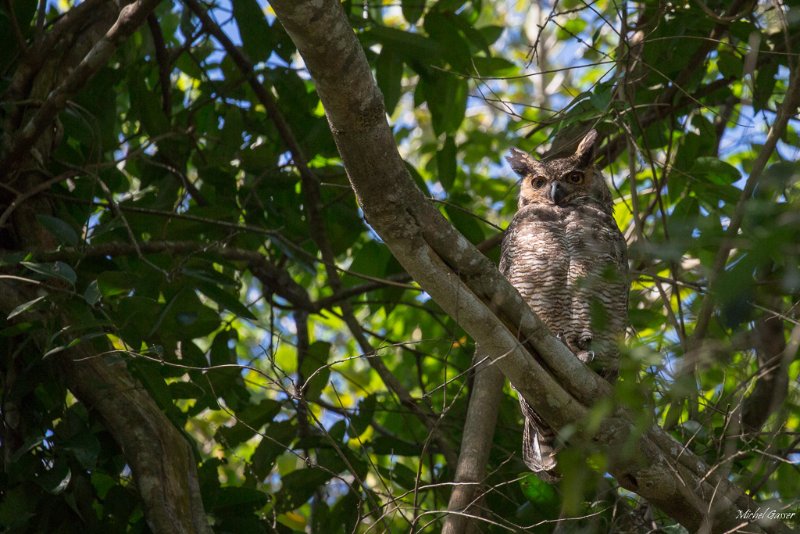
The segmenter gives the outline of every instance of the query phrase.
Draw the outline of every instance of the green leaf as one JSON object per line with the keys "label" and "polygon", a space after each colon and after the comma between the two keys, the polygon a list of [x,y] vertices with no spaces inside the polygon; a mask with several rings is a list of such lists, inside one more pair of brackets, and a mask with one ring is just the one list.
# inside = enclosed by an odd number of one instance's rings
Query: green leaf
{"label": "green leaf", "polygon": [[404,60],[416,62],[422,61],[428,64],[435,64],[442,56],[441,46],[434,40],[417,33],[413,33],[382,26],[374,26],[362,34],[366,38],[373,38],[384,46],[390,47],[393,52],[401,56]]}
{"label": "green leaf", "polygon": [[347,273],[343,278],[343,282],[345,286],[350,287],[362,284],[367,281],[364,277],[356,276],[358,274],[378,278],[384,274],[382,267],[391,255],[385,245],[374,241],[368,241],[353,255],[353,259]]}
{"label": "green leaf", "polygon": [[332,508],[329,515],[329,521],[331,525],[340,525],[343,527],[341,531],[345,533],[354,532],[356,523],[360,516],[359,509],[360,497],[352,491],[350,491],[341,498],[340,498]]}
{"label": "green leaf", "polygon": [[793,161],[779,161],[769,166],[765,171],[762,179],[762,183],[771,187],[777,190],[781,190],[792,185],[800,180],[800,163]]}
{"label": "green leaf", "polygon": [[391,115],[395,108],[402,94],[402,88],[403,62],[401,58],[392,52],[390,47],[384,47],[378,57],[376,64],[376,78],[378,85],[382,92],[384,97],[384,102],[387,113]]}
{"label": "green leaf", "polygon": [[293,510],[300,507],[312,497],[319,487],[332,478],[333,473],[317,468],[307,468],[293,471],[284,476],[282,480],[282,487],[278,494],[277,503],[278,508],[283,511]]}
{"label": "green leaf", "polygon": [[463,13],[450,17],[453,24],[457,27],[460,32],[469,42],[477,50],[484,53],[487,57],[491,55],[491,51],[485,35],[476,29],[472,23],[468,20]]}
{"label": "green leaf", "polygon": [[252,455],[250,459],[253,469],[259,479],[263,479],[268,475],[278,456],[290,449],[296,435],[297,427],[293,421],[287,420],[288,421],[272,422],[264,431],[264,436]]}
{"label": "green leaf", "polygon": [[122,295],[130,293],[135,286],[136,282],[136,278],[132,277],[130,273],[122,271],[107,271],[100,273],[95,283],[102,296],[106,298]]}
{"label": "green leaf", "polygon": [[235,446],[256,435],[264,425],[272,421],[275,416],[280,412],[281,404],[274,399],[262,399],[257,405],[250,405],[239,413],[237,423],[232,428],[224,427],[220,429],[220,434],[226,439],[228,446]]}
{"label": "green leaf", "polygon": [[264,13],[256,0],[237,0],[232,3],[233,13],[242,38],[244,51],[252,62],[256,63],[267,60],[271,52],[270,39],[270,29]]}
{"label": "green leaf", "polygon": [[436,157],[438,176],[439,181],[446,191],[450,191],[455,181],[457,168],[456,153],[457,151],[454,138],[448,135],[443,146],[437,153]]}
{"label": "green leaf", "polygon": [[378,436],[368,444],[374,454],[383,455],[408,456],[411,457],[419,455],[421,451],[421,447],[410,443],[400,441],[384,436]]}
{"label": "green leaf", "polygon": [[86,302],[91,306],[93,306],[99,302],[102,296],[99,287],[97,280],[92,280],[87,286],[84,292],[83,297]]}
{"label": "green leaf", "polygon": [[305,396],[307,400],[317,400],[327,383],[330,376],[330,367],[327,365],[330,354],[331,344],[323,341],[316,341],[308,346],[308,350],[303,359],[300,371],[305,381]]}
{"label": "green leaf", "polygon": [[595,109],[604,113],[607,110],[612,98],[613,87],[605,84],[599,84],[591,95],[590,102]]}
{"label": "green leaf", "polygon": [[41,296],[34,299],[19,305],[14,308],[7,316],[7,320],[11,319],[31,308],[39,302],[45,299],[47,296]]}
{"label": "green leaf", "polygon": [[377,403],[377,400],[375,394],[371,394],[359,400],[357,413],[351,416],[350,419],[351,427],[353,431],[349,432],[351,438],[354,438],[364,433],[372,423]]}
{"label": "green leaf", "polygon": [[417,483],[417,473],[401,463],[395,462],[388,468],[379,467],[381,474],[386,478],[396,483],[406,490],[413,490]]}
{"label": "green leaf", "polygon": [[552,520],[558,517],[559,510],[561,505],[559,496],[552,485],[541,480],[532,473],[526,473],[521,478],[519,484],[523,494],[528,501],[532,506],[525,511],[527,512],[523,517],[528,521],[533,521]]}
{"label": "green leaf", "polygon": [[454,12],[460,9],[467,0],[438,0],[435,2],[434,9],[438,12]]}
{"label": "green leaf", "polygon": [[78,243],[79,239],[77,234],[73,228],[63,220],[49,215],[37,214],[36,217],[39,222],[52,234],[58,239],[61,244],[74,246]]}
{"label": "green leaf", "polygon": [[64,449],[71,452],[83,468],[88,470],[95,469],[101,449],[101,445],[94,433],[87,431],[77,433],[63,442]]}
{"label": "green leaf", "polygon": [[184,287],[173,296],[162,309],[162,311],[148,333],[148,337],[158,332],[163,336],[174,336],[174,339],[187,340],[203,336],[211,333],[218,327],[221,320],[219,314],[203,304],[194,290]]}
{"label": "green leaf", "polygon": [[465,74],[470,70],[470,62],[471,56],[469,52],[469,45],[459,33],[454,20],[454,15],[449,14],[445,15],[435,11],[426,14],[424,26],[430,37],[439,43],[444,57],[449,64],[460,73]]}
{"label": "green leaf", "polygon": [[472,64],[476,73],[480,76],[485,77],[510,77],[518,74],[519,72],[517,65],[506,59],[497,57],[473,57]]}
{"label": "green leaf", "polygon": [[214,285],[206,283],[199,283],[195,286],[207,297],[215,302],[222,308],[226,309],[235,314],[241,317],[255,321],[257,318],[239,299],[237,290],[235,295]]}
{"label": "green leaf", "polygon": [[726,185],[735,182],[742,177],[738,169],[732,165],[717,158],[711,157],[698,157],[690,169],[690,173],[694,178],[702,180],[709,180],[718,185]]}
{"label": "green leaf", "polygon": [[72,478],[72,473],[66,461],[60,460],[56,460],[52,467],[39,476],[34,479],[36,483],[49,493],[54,495],[58,495],[64,492],[67,488]]}
{"label": "green leaf", "polygon": [[778,72],[778,66],[777,62],[769,62],[758,69],[754,86],[753,102],[753,106],[756,111],[760,111],[766,108],[771,97],[776,83],[776,75]]}
{"label": "green leaf", "polygon": [[184,267],[181,269],[181,273],[193,278],[206,282],[210,284],[232,288],[239,288],[239,282],[220,272],[214,270],[213,266],[208,265],[208,268]]}
{"label": "green leaf", "polygon": [[485,41],[490,45],[496,42],[502,35],[505,30],[505,26],[493,25],[495,26],[487,26],[476,29],[484,36]]}
{"label": "green leaf", "polygon": [[[213,370],[207,373],[207,380],[211,385],[209,394],[216,396],[222,396],[230,409],[238,410],[241,405],[249,405],[249,394],[244,385],[242,377],[242,371],[237,365],[237,356],[235,345],[238,341],[238,333],[234,330],[222,330],[215,335],[210,349],[210,363],[212,367],[223,365],[228,367]],[[205,380],[200,385],[206,387]]]}
{"label": "green leaf", "polygon": [[170,127],[169,122],[161,107],[160,99],[153,97],[153,93],[147,86],[145,82],[145,78],[138,72],[131,70],[128,77],[130,92],[131,110],[141,122],[149,136],[159,136],[166,133]]}
{"label": "green leaf", "polygon": [[141,346],[143,340],[148,337],[156,319],[160,315],[162,306],[156,301],[145,297],[134,296],[121,299],[114,315],[115,321],[122,337],[129,345],[137,349]]}
{"label": "green leaf", "polygon": [[728,51],[723,50],[718,53],[717,63],[719,71],[723,76],[728,77],[741,78],[743,71],[743,63],[741,58],[733,53]]}
{"label": "green leaf", "polygon": [[429,107],[434,132],[437,137],[444,133],[455,135],[462,122],[465,115],[468,93],[468,86],[466,81],[451,74],[439,72],[430,77],[421,79],[419,87],[424,95]]}
{"label": "green leaf", "polygon": [[268,501],[268,497],[264,492],[249,488],[228,486],[220,488],[212,508],[214,513],[222,513],[226,514],[237,513],[242,513],[255,510],[264,506]]}
{"label": "green leaf", "polygon": [[451,196],[449,200],[453,204],[447,204],[444,208],[448,217],[458,231],[462,233],[469,241],[476,244],[481,242],[485,237],[484,233],[478,220],[475,216],[459,206],[467,205],[470,199],[468,195],[462,193],[455,196]]}
{"label": "green leaf", "polygon": [[529,472],[520,482],[520,485],[526,497],[533,502],[545,502],[556,501],[557,503],[558,498],[552,485],[548,484]]}
{"label": "green leaf", "polygon": [[159,372],[157,364],[153,362],[139,359],[135,359],[128,362],[128,367],[136,377],[147,389],[162,410],[170,408],[174,408],[172,402],[172,396],[168,387],[164,379]]}
{"label": "green leaf", "polygon": [[60,261],[57,261],[53,263],[38,263],[22,261],[21,264],[32,271],[47,277],[57,278],[65,281],[74,286],[74,285],[77,280],[77,276],[74,270],[68,265]]}
{"label": "green leaf", "polygon": [[423,14],[426,0],[402,0],[401,3],[402,12],[403,16],[409,24],[416,24],[419,19]]}

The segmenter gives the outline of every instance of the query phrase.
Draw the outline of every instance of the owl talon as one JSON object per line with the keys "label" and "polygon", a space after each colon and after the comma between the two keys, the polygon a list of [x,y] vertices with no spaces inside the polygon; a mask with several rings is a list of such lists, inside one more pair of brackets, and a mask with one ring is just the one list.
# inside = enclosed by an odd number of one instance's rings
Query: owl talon
{"label": "owl talon", "polygon": [[593,351],[582,351],[577,354],[577,356],[581,362],[587,364],[593,361],[595,357],[595,352]]}

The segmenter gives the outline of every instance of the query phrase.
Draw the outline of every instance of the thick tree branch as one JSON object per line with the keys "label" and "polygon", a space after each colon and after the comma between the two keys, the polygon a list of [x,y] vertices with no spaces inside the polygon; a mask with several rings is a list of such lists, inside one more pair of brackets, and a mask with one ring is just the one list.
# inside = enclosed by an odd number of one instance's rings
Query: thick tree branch
{"label": "thick tree branch", "polygon": [[26,154],[45,130],[52,125],[56,117],[64,108],[68,99],[75,95],[109,59],[121,42],[139,28],[160,0],[137,0],[121,8],[117,19],[104,36],[95,42],[90,50],[85,56],[57,86],[51,90],[46,99],[38,110],[22,128],[13,137],[0,162],[0,177],[17,168],[18,160]]}
{"label": "thick tree branch", "polygon": [[[272,95],[258,80],[251,62],[244,55],[233,43],[196,0],[183,0],[201,21],[204,28],[220,42],[242,72],[259,101],[266,109],[284,143],[291,153],[294,163],[300,174],[303,192],[306,198],[304,206],[308,218],[310,233],[321,254],[328,280],[335,293],[340,293],[344,290],[337,270],[335,257],[325,231],[321,213],[323,209],[319,187],[319,179],[309,167],[304,154],[291,128],[280,111]],[[337,302],[342,311],[342,316],[360,348],[367,357],[367,362],[377,373],[387,388],[397,395],[401,403],[408,408],[419,418],[432,434],[448,462],[455,462],[456,457],[451,445],[438,427],[438,416],[426,406],[418,403],[403,385],[388,369],[380,358],[374,357],[377,353],[364,334],[359,322],[356,318],[351,304],[346,298]]]}
{"label": "thick tree branch", "polygon": [[[154,532],[171,532],[188,534],[210,532],[204,512],[193,452],[185,437],[175,427],[145,389],[130,375],[123,360],[97,355],[104,349],[85,343],[81,343],[52,358],[63,375],[70,390],[97,413],[117,441],[133,471],[135,481],[141,497],[148,524]],[[36,297],[33,293],[4,282],[0,284],[0,313],[6,316],[16,307]],[[34,339],[42,353],[50,337],[43,329]],[[57,315],[46,320],[68,325],[71,320],[67,316]]]}
{"label": "thick tree branch", "polygon": [[310,311],[315,309],[304,288],[295,282],[289,274],[272,263],[262,254],[256,251],[227,247],[220,244],[205,244],[194,241],[146,241],[135,245],[117,242],[97,244],[80,248],[66,247],[53,251],[43,251],[34,253],[36,258],[41,261],[52,261],[61,260],[72,261],[85,257],[112,257],[142,253],[149,254],[168,253],[174,255],[184,255],[201,254],[205,258],[214,256],[231,261],[242,261],[247,263],[249,269],[269,291],[280,296],[302,310]]}
{"label": "thick tree branch", "polygon": [[758,362],[758,373],[752,393],[745,399],[742,409],[742,420],[747,430],[755,432],[760,430],[771,414],[778,410],[785,399],[788,391],[789,375],[789,364],[794,360],[800,341],[800,326],[796,326],[791,332],[789,342],[786,341],[784,331],[784,318],[778,315],[767,315],[756,322],[753,332],[755,350]]}
{"label": "thick tree branch", "polygon": [[[204,510],[191,446],[145,390],[129,373],[124,362],[102,355],[109,347],[97,339],[97,345],[83,343],[52,356],[49,360],[73,393],[91,410],[96,412],[122,450],[134,476],[148,525],[155,532],[205,533],[210,531]],[[66,104],[108,60],[121,42],[138,28],[156,4],[156,0],[132,2],[119,9],[117,2],[89,0],[71,10],[31,48],[32,52],[19,65],[8,93],[13,99],[42,101],[40,108],[29,112],[20,106],[9,113],[4,123],[10,144],[2,147],[1,178],[19,177],[23,191],[37,191],[47,179],[42,173],[28,171],[47,163],[56,138],[52,132],[53,123]],[[41,194],[26,199],[10,212],[12,242],[3,245],[26,251],[55,247],[54,238],[37,221],[36,215],[52,213],[52,206]],[[0,312],[5,314],[38,296],[24,287],[15,287],[5,282],[0,285]],[[42,314],[41,323],[63,326],[75,320],[55,307]],[[30,334],[42,351],[51,337],[46,330]]]}
{"label": "thick tree branch", "polygon": [[448,505],[448,513],[442,530],[442,534],[463,534],[474,531],[476,524],[470,518],[481,514],[476,504],[485,477],[499,409],[501,403],[504,378],[499,369],[489,361],[480,361],[484,358],[481,349],[477,346],[473,363],[475,377],[466,415],[459,456],[454,479],[454,485]]}
{"label": "thick tree branch", "polygon": [[[381,95],[376,86],[364,54],[340,5],[334,0],[301,1],[273,0],[273,9],[300,51],[315,81],[349,177],[366,217],[401,263],[429,294],[478,341],[491,359],[535,409],[555,428],[582,421],[594,399],[610,394],[610,386],[570,354],[567,348],[552,336],[493,265],[447,223],[415,187],[397,151],[392,133],[387,123]],[[717,502],[730,513],[722,514],[713,528],[720,531],[736,527],[735,507],[750,504],[746,494],[725,480],[702,479],[707,473],[698,459],[658,429],[652,429],[644,436],[635,438],[632,422],[622,413],[616,413],[594,439],[609,448],[613,473],[622,485],[642,495],[692,530],[700,526],[708,508]],[[631,458],[614,457],[628,439],[636,440],[637,453]],[[784,528],[764,524],[765,529],[780,531]]]}

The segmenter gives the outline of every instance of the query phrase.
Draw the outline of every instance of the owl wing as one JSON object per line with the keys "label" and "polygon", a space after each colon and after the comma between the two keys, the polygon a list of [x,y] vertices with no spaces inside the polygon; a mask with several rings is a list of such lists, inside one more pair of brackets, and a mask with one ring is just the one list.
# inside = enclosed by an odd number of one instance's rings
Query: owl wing
{"label": "owl wing", "polygon": [[[530,307],[555,334],[562,334],[569,325],[569,309],[564,305],[567,288],[567,273],[569,262],[564,244],[563,222],[554,215],[554,209],[546,206],[531,205],[520,210],[513,219],[504,237],[500,262],[500,270],[517,289]],[[524,421],[522,448],[523,461],[539,478],[548,483],[556,482],[561,477],[553,470],[556,466],[555,433],[533,409],[523,397],[518,396]]]}
{"label": "owl wing", "polygon": [[570,289],[572,318],[568,346],[580,357],[581,351],[590,351],[594,354],[595,366],[606,379],[614,379],[618,371],[618,343],[627,325],[628,279],[627,250],[624,239],[611,215],[596,209],[586,208],[576,211],[574,218],[568,224],[570,266],[568,284]]}

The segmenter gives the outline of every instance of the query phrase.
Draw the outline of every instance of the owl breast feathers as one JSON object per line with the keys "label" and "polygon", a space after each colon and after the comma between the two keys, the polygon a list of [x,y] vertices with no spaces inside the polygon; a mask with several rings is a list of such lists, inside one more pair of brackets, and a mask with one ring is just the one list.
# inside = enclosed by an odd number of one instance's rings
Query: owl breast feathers
{"label": "owl breast feathers", "polygon": [[[516,149],[507,159],[514,170],[522,178],[518,210],[508,229],[502,245],[500,269],[544,323],[578,358],[592,366],[606,379],[614,380],[618,372],[618,344],[627,325],[628,273],[626,244],[614,220],[612,199],[603,177],[593,166],[596,132],[592,130],[585,136],[572,156],[541,162]],[[525,423],[523,442],[523,458],[528,466],[547,481],[556,477],[553,439],[554,433],[520,396]]]}

